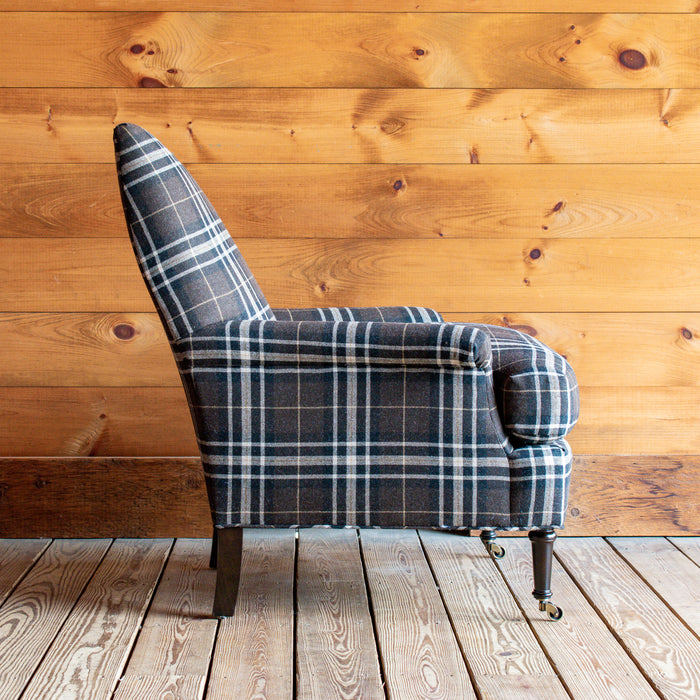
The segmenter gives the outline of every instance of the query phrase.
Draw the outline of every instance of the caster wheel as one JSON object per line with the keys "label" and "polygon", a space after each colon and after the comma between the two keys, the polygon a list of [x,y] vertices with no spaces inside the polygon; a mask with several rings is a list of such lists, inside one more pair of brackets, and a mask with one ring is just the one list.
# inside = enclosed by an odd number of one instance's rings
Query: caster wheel
{"label": "caster wheel", "polygon": [[550,619],[555,621],[560,620],[563,616],[563,610],[549,601],[540,601],[539,608],[542,611],[547,612]]}
{"label": "caster wheel", "polygon": [[505,549],[499,545],[493,543],[489,544],[487,548],[490,554],[496,559],[502,559],[505,555]]}

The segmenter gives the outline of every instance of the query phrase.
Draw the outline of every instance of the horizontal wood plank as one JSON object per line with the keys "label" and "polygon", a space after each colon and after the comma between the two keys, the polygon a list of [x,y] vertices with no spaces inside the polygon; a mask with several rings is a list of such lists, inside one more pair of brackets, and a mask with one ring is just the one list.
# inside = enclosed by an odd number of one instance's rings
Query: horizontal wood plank
{"label": "horizontal wood plank", "polygon": [[0,314],[0,347],[6,348],[5,361],[0,369],[0,386],[180,386],[180,380],[166,336],[157,313],[130,314]]}
{"label": "horizontal wood plank", "polygon": [[[467,6],[463,0],[423,0],[419,3],[414,0],[393,0],[390,7],[383,7],[382,12],[592,12],[634,12],[697,13],[697,0],[502,0],[496,7],[491,0],[470,0]],[[225,0],[42,0],[41,9],[47,11],[193,11],[231,11],[231,3]],[[331,12],[376,11],[378,5],[371,0],[280,0],[236,0],[236,10],[256,12],[279,11]],[[0,11],[36,11],[36,2],[30,0],[0,0]]]}
{"label": "horizontal wood plank", "polygon": [[[6,387],[0,395],[0,456],[190,456],[198,454],[189,411],[182,387]],[[696,387],[581,387],[582,412],[579,422],[567,438],[576,454],[681,455],[700,454],[700,436],[694,429],[694,418],[700,410],[700,393]]]}
{"label": "horizontal wood plank", "polygon": [[[529,13],[387,13],[95,12],[4,12],[3,17],[5,50],[0,57],[0,87],[304,87],[425,88],[466,87],[473,88],[700,87],[700,59],[695,48],[700,38],[700,19],[697,15],[656,13],[613,14]],[[80,37],[80,51],[66,51]],[[498,50],[493,50],[493,37],[498,36]],[[627,62],[625,52],[634,52]]]}
{"label": "horizontal wood plank", "polygon": [[28,536],[83,537],[106,537],[120,535],[127,537],[211,537],[211,520],[200,459],[191,457],[172,459],[116,458],[112,459],[56,459],[0,460],[0,532],[3,536],[19,537],[23,531]]}
{"label": "horizontal wood plank", "polygon": [[522,90],[410,89],[190,89],[186,90],[80,89],[3,89],[0,113],[0,163],[114,163],[112,128],[124,120],[138,123],[162,140],[182,162],[246,163],[699,163],[700,157],[700,89],[526,89]]}
{"label": "horizontal wood plank", "polygon": [[[689,164],[569,164],[483,165],[479,169],[462,165],[208,164],[194,163],[189,168],[230,230],[239,238],[511,238],[535,236],[554,238],[697,238],[700,234],[700,166]],[[28,237],[125,238],[126,230],[113,164],[0,164],[0,227],[0,237]]]}
{"label": "horizontal wood plank", "polygon": [[[445,312],[465,311],[482,313],[506,308],[513,312],[606,312],[697,311],[696,292],[700,284],[700,239],[622,239],[602,240],[533,238],[529,239],[350,240],[329,241],[240,239],[240,248],[272,307],[407,305],[429,306]],[[153,311],[153,305],[142,280],[128,239],[53,239],[48,247],[41,239],[0,238],[0,272],[5,280],[0,292],[0,312],[34,312]]]}
{"label": "horizontal wood plank", "polygon": [[[5,349],[0,372],[0,386],[103,387],[126,386],[179,387],[181,383],[166,337],[156,313],[117,314],[58,313],[0,314],[0,346]],[[696,371],[700,358],[700,313],[567,314],[509,313],[505,314],[445,313],[446,320],[456,322],[474,322],[514,328],[533,335],[567,358],[574,368],[580,386],[621,387],[696,387],[700,385],[700,374]]]}
{"label": "horizontal wood plank", "polygon": [[587,536],[600,535],[663,535],[667,534],[690,535],[700,534],[700,482],[697,476],[700,471],[700,458],[696,456],[629,456],[613,454],[609,456],[595,455],[575,456],[572,474],[565,534]]}
{"label": "horizontal wood plank", "polygon": [[[211,520],[199,458],[132,458],[8,458],[0,459],[0,533],[5,537],[98,537],[118,534],[127,537],[205,537],[211,535]],[[609,535],[700,535],[699,488],[697,476],[700,466],[700,456],[610,456],[576,455],[574,463],[565,534],[578,536]]]}

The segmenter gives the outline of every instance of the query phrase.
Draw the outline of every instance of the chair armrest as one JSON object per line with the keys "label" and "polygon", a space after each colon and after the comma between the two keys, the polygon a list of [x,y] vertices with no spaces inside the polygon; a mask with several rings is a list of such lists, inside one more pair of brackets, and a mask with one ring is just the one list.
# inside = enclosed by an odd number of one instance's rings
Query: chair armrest
{"label": "chair armrest", "polygon": [[490,338],[493,358],[493,373],[497,404],[506,430],[515,444],[530,443],[548,443],[563,438],[574,427],[579,415],[579,393],[574,371],[564,358],[533,337],[513,329],[479,324]]}
{"label": "chair armrest", "polygon": [[288,309],[273,309],[276,320],[285,321],[367,321],[413,323],[444,323],[442,316],[432,309],[420,307],[394,306],[392,307],[340,307],[318,308]]}
{"label": "chair armrest", "polygon": [[188,371],[193,365],[199,372],[229,366],[249,366],[253,364],[298,366],[315,364],[415,366],[457,368],[488,368],[492,360],[488,335],[476,325],[444,323],[384,323],[380,322],[266,321],[249,320],[222,322],[197,330],[192,336],[174,341],[172,346],[181,371]]}

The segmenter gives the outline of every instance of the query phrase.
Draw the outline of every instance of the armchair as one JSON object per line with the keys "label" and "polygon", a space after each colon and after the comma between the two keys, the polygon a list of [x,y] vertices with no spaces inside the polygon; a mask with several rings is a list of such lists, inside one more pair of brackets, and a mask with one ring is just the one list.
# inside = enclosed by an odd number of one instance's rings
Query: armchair
{"label": "armchair", "polygon": [[447,323],[433,310],[413,307],[301,309],[271,309],[238,249],[205,196],[184,167],[156,138],[134,124],[120,124],[114,131],[118,175],[125,214],[138,263],[168,336],[186,392],[200,450],[214,528],[212,564],[218,566],[214,616],[225,616],[233,613],[237,591],[243,527],[284,527],[303,526],[477,529],[493,557],[504,552],[494,541],[496,530],[528,529],[533,548],[534,596],[553,620],[561,617],[561,610],[551,602],[550,577],[555,528],[563,527],[572,459],[565,437],[578,418],[578,391],[573,371],[565,360],[537,340],[516,330],[480,324]]}

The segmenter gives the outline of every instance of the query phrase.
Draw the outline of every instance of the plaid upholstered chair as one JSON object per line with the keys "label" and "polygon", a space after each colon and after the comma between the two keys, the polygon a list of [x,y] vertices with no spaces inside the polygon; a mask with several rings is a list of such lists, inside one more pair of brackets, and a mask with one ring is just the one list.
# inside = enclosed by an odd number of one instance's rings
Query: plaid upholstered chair
{"label": "plaid upholstered chair", "polygon": [[137,259],[170,341],[190,406],[201,455],[214,527],[212,563],[218,567],[214,615],[232,615],[237,592],[243,527],[342,526],[479,530],[490,554],[501,557],[503,549],[494,542],[496,530],[526,529],[533,544],[534,597],[553,620],[562,613],[551,601],[550,578],[555,528],[563,526],[572,459],[565,437],[578,417],[578,389],[568,362],[536,340],[512,329],[476,324],[445,323],[437,312],[422,308],[385,308],[271,309],[225,227],[189,173],[161,143],[137,125],[121,124],[114,131],[118,172],[125,214]]}

